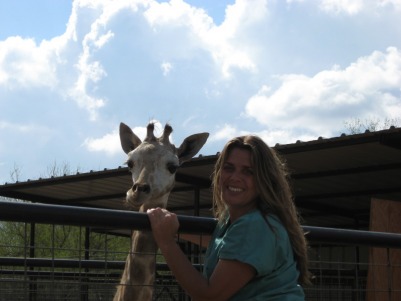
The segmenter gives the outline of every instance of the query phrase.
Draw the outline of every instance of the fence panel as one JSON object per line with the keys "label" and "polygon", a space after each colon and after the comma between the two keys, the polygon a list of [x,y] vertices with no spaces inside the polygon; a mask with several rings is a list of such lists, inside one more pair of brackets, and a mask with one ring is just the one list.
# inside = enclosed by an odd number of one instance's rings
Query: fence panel
{"label": "fence panel", "polygon": [[[126,257],[130,247],[130,237],[115,234],[122,234],[121,229],[149,229],[149,223],[146,214],[131,212],[74,207],[0,202],[0,301],[19,300],[41,301],[76,300],[112,300],[124,266]],[[308,300],[365,300],[374,293],[370,301],[387,301],[400,300],[400,283],[391,283],[392,275],[401,273],[400,261],[395,259],[401,251],[401,235],[304,226],[310,245],[310,268],[315,277],[313,286],[304,289]],[[191,300],[179,287],[160,254],[154,254],[156,261],[156,280],[154,286],[154,300]],[[206,218],[179,216],[182,232],[199,233],[200,236],[211,233],[216,223],[214,219]],[[205,251],[194,245],[179,239],[179,244],[193,264],[201,270]],[[387,278],[383,277],[385,284],[367,286],[368,280],[378,267]],[[378,251],[388,255],[384,262],[372,262],[371,254]]]}

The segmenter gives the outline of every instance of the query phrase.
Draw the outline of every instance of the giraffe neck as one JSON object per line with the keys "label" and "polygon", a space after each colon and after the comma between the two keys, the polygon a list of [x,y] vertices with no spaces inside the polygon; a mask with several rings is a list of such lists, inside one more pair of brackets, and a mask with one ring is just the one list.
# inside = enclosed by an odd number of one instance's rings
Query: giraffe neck
{"label": "giraffe neck", "polygon": [[[157,246],[151,231],[133,231],[131,238],[131,251],[128,255],[122,277],[113,301],[152,301],[153,287],[155,276],[155,270]],[[155,205],[149,206],[143,205],[139,211],[144,213],[148,208],[159,207],[164,207],[169,194],[167,194],[157,203],[152,203]]]}
{"label": "giraffe neck", "polygon": [[148,301],[152,300],[153,287],[156,259],[157,246],[150,231],[134,231],[132,235],[132,248],[127,257],[124,272],[117,293],[112,301],[125,301],[130,300],[134,301],[138,300]]}

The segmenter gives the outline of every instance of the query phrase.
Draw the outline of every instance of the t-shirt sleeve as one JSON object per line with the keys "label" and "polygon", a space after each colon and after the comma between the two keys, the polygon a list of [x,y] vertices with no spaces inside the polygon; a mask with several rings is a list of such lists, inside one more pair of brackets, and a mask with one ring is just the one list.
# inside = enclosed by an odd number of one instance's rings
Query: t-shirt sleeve
{"label": "t-shirt sleeve", "polygon": [[223,239],[223,245],[218,256],[219,259],[236,260],[250,265],[255,268],[258,276],[270,273],[274,270],[276,259],[276,237],[272,230],[263,219],[239,219],[228,229]]}

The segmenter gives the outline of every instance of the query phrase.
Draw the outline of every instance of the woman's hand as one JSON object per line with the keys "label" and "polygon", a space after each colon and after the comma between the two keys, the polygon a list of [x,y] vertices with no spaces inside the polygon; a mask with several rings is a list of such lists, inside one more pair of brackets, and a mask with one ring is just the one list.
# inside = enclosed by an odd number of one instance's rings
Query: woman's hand
{"label": "woman's hand", "polygon": [[179,222],[177,218],[176,214],[172,213],[165,209],[159,208],[155,208],[153,209],[148,209],[147,212],[150,221],[153,234],[155,240],[159,247],[164,244],[169,244],[167,243],[175,242],[175,238],[179,227]]}

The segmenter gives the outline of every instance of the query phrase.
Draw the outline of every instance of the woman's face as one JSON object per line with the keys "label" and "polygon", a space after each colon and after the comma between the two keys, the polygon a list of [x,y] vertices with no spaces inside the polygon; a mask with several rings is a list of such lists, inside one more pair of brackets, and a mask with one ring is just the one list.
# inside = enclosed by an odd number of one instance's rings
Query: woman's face
{"label": "woman's face", "polygon": [[251,160],[251,153],[249,150],[240,148],[234,148],[230,151],[226,160],[223,164],[221,171],[220,183],[224,202],[228,205],[231,218],[234,216],[238,217],[248,212],[256,207],[256,199],[258,193],[254,176],[254,169]]}

